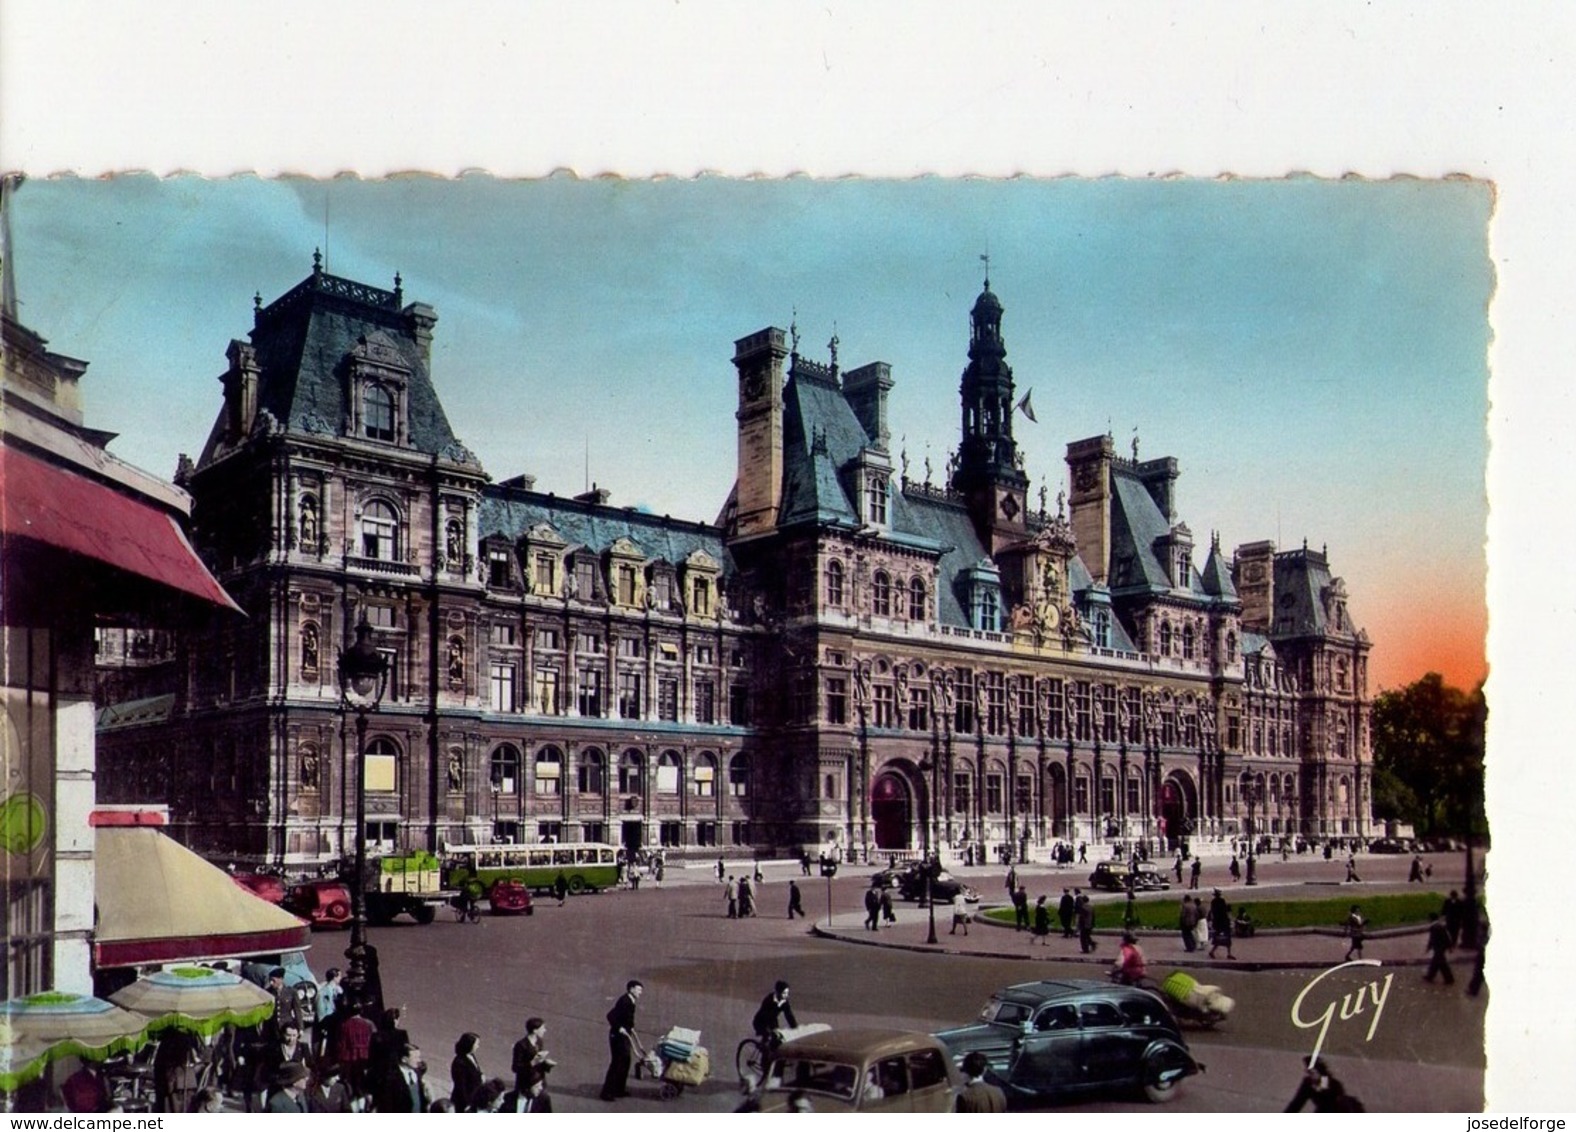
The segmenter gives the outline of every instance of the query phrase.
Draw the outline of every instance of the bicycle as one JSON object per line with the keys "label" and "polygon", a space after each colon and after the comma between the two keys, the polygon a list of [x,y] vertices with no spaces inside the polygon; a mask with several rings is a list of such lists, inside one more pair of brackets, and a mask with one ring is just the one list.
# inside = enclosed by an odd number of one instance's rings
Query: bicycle
{"label": "bicycle", "polygon": [[452,905],[456,922],[481,923],[481,913],[478,901],[473,898],[462,895],[453,899]]}
{"label": "bicycle", "polygon": [[736,1050],[736,1068],[741,1084],[747,1088],[757,1087],[764,1078],[766,1068],[772,1053],[778,1043],[758,1036],[753,1036],[742,1040]]}

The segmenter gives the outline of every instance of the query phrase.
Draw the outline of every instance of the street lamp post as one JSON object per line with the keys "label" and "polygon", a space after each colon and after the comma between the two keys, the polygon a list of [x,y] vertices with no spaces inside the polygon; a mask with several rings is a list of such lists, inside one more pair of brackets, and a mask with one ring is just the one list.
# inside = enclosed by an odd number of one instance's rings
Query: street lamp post
{"label": "street lamp post", "polygon": [[[924,859],[922,867],[924,871],[926,904],[928,912],[928,934],[925,942],[929,945],[938,945],[932,884],[937,860],[932,852],[932,843],[930,829],[935,802],[933,789],[927,784],[925,792],[926,798],[924,839]],[[918,769],[922,775],[928,775],[933,779],[936,762],[933,754],[920,763]]]}
{"label": "street lamp post", "polygon": [[1248,808],[1248,842],[1246,876],[1246,885],[1256,885],[1256,828],[1254,822],[1254,808],[1258,800],[1258,791],[1255,784],[1244,784],[1243,791]]}
{"label": "street lamp post", "polygon": [[355,644],[340,654],[338,676],[345,705],[355,713],[357,747],[354,875],[351,886],[352,915],[350,945],[346,952],[348,967],[345,982],[348,1001],[365,1005],[366,963],[365,855],[366,835],[366,737],[369,714],[377,708],[386,687],[387,661],[373,644],[371,627],[363,617],[357,626]]}

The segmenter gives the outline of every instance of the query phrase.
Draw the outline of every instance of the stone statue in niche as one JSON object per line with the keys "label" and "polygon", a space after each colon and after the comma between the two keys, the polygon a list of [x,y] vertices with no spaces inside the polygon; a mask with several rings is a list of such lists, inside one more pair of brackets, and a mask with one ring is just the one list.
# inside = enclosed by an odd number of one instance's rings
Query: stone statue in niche
{"label": "stone statue in niche", "polygon": [[465,671],[464,648],[463,642],[456,638],[450,640],[448,647],[447,671],[449,680],[455,683],[463,682]]}
{"label": "stone statue in niche", "polygon": [[456,522],[452,522],[448,525],[447,532],[446,558],[450,564],[459,564],[463,558],[463,538],[460,525]]}
{"label": "stone statue in niche", "polygon": [[301,657],[303,673],[317,673],[319,665],[319,633],[316,624],[309,623],[303,626],[301,635],[302,643]]}
{"label": "stone statue in niche", "polygon": [[302,751],[300,758],[299,775],[300,784],[303,788],[316,789],[318,782],[319,767],[317,753],[309,748]]}
{"label": "stone statue in niche", "polygon": [[309,497],[302,501],[299,522],[299,536],[302,549],[311,553],[317,552],[319,545],[319,532],[317,508],[315,500]]}
{"label": "stone statue in niche", "polygon": [[447,781],[448,789],[452,792],[458,792],[462,787],[462,763],[459,753],[451,751],[448,758],[447,769]]}

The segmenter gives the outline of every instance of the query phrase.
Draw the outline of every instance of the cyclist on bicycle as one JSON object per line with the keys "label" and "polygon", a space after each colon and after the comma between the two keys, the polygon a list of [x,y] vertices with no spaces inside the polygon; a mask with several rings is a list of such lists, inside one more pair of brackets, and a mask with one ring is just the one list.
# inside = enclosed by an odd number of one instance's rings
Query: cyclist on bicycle
{"label": "cyclist on bicycle", "polygon": [[752,1028],[769,1052],[781,1043],[781,1032],[784,1020],[789,1028],[798,1026],[789,998],[791,989],[786,981],[778,980],[775,984],[773,991],[764,997],[752,1020]]}
{"label": "cyclist on bicycle", "polygon": [[461,920],[469,919],[474,920],[479,918],[479,904],[484,892],[483,887],[477,878],[471,877],[462,886],[456,902]]}

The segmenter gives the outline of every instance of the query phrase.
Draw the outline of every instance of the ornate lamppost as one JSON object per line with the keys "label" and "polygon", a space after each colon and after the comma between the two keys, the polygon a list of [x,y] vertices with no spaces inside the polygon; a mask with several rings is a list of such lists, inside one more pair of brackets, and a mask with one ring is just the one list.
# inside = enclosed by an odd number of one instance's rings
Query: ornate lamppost
{"label": "ornate lamppost", "polygon": [[357,757],[355,779],[356,800],[354,873],[351,886],[352,915],[350,945],[346,952],[348,967],[345,982],[348,1001],[365,1005],[366,945],[365,873],[366,867],[366,737],[369,714],[376,709],[386,688],[387,660],[371,641],[372,629],[363,616],[357,626],[355,645],[340,651],[338,674],[344,704],[356,717]]}
{"label": "ornate lamppost", "polygon": [[1253,782],[1245,782],[1242,786],[1242,792],[1248,808],[1248,843],[1246,873],[1246,885],[1256,885],[1256,849],[1257,833],[1254,821],[1254,809],[1259,799],[1259,788]]}
{"label": "ornate lamppost", "polygon": [[[925,900],[928,911],[928,934],[925,942],[930,945],[938,944],[932,886],[937,866],[938,858],[933,854],[930,828],[935,804],[934,790],[927,785],[926,790],[923,869],[925,881]],[[933,782],[937,761],[933,750],[922,760],[917,768],[922,776],[929,776]]]}

